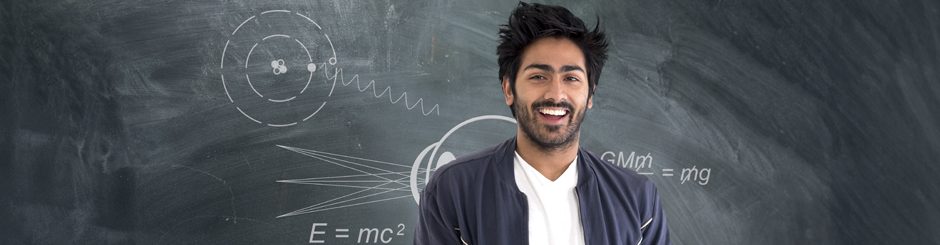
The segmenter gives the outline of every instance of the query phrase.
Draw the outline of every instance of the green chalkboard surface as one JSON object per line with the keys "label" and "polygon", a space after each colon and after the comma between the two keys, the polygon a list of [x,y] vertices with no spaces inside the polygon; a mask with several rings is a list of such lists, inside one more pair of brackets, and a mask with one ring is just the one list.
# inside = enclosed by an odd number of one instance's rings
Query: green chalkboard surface
{"label": "green chalkboard surface", "polygon": [[[411,244],[417,219],[418,194],[435,167],[513,136],[516,126],[500,92],[496,59],[497,33],[517,1],[318,1],[109,0],[95,1],[10,0],[0,6],[0,244]],[[687,0],[593,1],[556,1],[593,26],[598,20],[611,39],[610,57],[582,129],[582,146],[610,163],[645,175],[658,185],[674,244],[940,244],[940,72],[940,4],[936,1],[721,1]]]}

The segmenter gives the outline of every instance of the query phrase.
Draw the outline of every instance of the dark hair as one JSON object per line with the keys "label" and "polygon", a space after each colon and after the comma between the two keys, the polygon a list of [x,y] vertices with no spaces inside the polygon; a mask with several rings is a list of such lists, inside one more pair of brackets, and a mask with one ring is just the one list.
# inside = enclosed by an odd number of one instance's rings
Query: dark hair
{"label": "dark hair", "polygon": [[588,30],[582,20],[575,16],[566,8],[559,6],[520,2],[509,18],[508,24],[502,25],[499,30],[500,43],[497,48],[500,82],[505,78],[509,80],[512,93],[516,94],[515,83],[515,78],[520,67],[522,54],[525,48],[533,42],[543,37],[560,37],[569,39],[577,45],[584,54],[589,86],[589,97],[593,95],[595,87],[598,83],[602,69],[607,57],[607,41],[603,32],[599,30],[600,19],[592,31]]}

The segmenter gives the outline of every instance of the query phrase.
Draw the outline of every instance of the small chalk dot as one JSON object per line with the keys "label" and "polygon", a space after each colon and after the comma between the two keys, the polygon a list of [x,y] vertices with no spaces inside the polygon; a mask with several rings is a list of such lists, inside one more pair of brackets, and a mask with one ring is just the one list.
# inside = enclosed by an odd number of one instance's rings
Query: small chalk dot
{"label": "small chalk dot", "polygon": [[307,70],[310,72],[315,72],[316,70],[316,65],[313,63],[309,63],[307,66]]}

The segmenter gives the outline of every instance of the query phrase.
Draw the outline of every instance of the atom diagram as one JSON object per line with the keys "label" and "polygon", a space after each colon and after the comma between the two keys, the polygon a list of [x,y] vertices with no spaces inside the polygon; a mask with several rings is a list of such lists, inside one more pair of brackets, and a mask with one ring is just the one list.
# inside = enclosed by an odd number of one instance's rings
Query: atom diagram
{"label": "atom diagram", "polygon": [[243,116],[259,124],[274,127],[287,127],[309,120],[325,106],[327,97],[331,96],[335,82],[321,76],[314,76],[317,71],[337,64],[336,53],[331,40],[319,24],[303,14],[284,10],[270,10],[249,17],[240,23],[231,33],[225,43],[220,64],[222,84],[228,99]]}

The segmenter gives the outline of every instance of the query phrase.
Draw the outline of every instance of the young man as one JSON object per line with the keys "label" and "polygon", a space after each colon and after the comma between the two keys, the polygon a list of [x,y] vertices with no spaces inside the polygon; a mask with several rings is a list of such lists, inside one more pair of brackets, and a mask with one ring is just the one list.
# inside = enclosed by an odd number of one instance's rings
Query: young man
{"label": "young man", "polygon": [[651,181],[631,171],[608,164],[593,154],[579,147],[579,130],[587,109],[592,108],[592,98],[606,57],[607,41],[597,26],[590,32],[581,20],[564,8],[556,6],[520,3],[510,16],[509,23],[500,29],[500,43],[497,49],[503,95],[519,125],[515,137],[491,149],[458,159],[436,170],[422,194],[415,244],[441,245],[452,244],[669,244],[668,230],[656,189]]}

